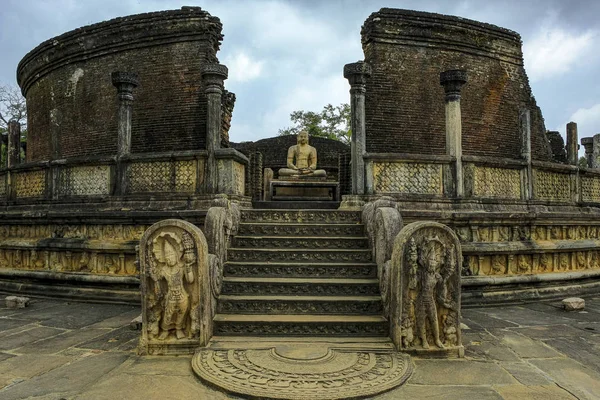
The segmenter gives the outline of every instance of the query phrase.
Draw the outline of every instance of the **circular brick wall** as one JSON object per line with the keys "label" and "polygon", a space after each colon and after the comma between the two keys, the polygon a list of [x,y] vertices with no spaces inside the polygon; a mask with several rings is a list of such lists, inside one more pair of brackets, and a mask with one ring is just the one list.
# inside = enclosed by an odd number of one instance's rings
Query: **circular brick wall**
{"label": "circular brick wall", "polygon": [[220,46],[222,26],[219,19],[196,7],[185,7],[180,10],[148,13],[119,18],[80,28],[44,42],[25,56],[18,66],[17,78],[28,105],[28,144],[27,161],[34,161],[81,156],[115,154],[117,142],[117,92],[111,81],[110,73],[117,70],[138,73],[140,85],[134,90],[132,145],[133,153],[199,149],[205,147],[206,103],[201,80],[201,67],[208,62],[217,62],[216,54]]}
{"label": "circular brick wall", "polygon": [[551,161],[551,155],[540,110],[535,103],[524,68],[520,36],[515,32],[492,25],[461,18],[429,13],[384,8],[373,14],[366,20],[361,33],[365,60],[372,66],[373,74],[366,85],[366,128],[368,152],[391,153],[445,154],[445,127],[444,92],[440,82],[440,72],[451,69],[467,70],[469,82],[462,88],[463,153],[468,155],[516,158],[520,155],[519,120],[519,108],[528,108],[531,113],[532,152],[535,159]]}

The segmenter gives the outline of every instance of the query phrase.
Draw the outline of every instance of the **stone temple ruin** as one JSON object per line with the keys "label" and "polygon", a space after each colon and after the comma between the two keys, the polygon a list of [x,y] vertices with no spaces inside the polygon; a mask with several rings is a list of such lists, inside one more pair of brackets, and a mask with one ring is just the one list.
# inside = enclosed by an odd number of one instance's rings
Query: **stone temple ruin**
{"label": "stone temple ruin", "polygon": [[277,175],[295,138],[272,138],[254,143],[230,144],[228,134],[236,96],[223,88],[229,70],[216,57],[223,36],[219,19],[194,6],[177,10],[134,15],[83,27],[44,42],[25,56],[17,68],[18,81],[28,105],[28,140],[25,160],[19,160],[19,124],[10,124],[6,165],[0,171],[0,290],[15,293],[142,304],[143,330],[139,348],[141,354],[195,354],[192,364],[197,376],[234,393],[275,398],[326,399],[373,395],[404,383],[412,371],[411,357],[462,357],[460,305],[477,305],[585,294],[600,287],[600,135],[581,139],[589,163],[585,168],[577,165],[578,135],[576,123],[567,125],[567,145],[545,128],[541,110],[537,107],[524,69],[520,35],[506,29],[457,17],[395,9],[381,9],[366,20],[361,30],[364,60],[342,66],[349,83],[352,114],[352,147],[311,138],[326,176],[292,180]]}

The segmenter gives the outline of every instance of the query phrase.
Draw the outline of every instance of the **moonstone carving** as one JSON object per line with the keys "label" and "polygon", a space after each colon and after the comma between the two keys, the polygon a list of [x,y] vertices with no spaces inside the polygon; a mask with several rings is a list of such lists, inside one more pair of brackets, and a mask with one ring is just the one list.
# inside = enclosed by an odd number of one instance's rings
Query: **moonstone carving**
{"label": "moonstone carving", "polygon": [[154,224],[144,233],[140,241],[139,253],[142,293],[142,321],[143,327],[139,350],[143,354],[192,354],[196,347],[206,345],[212,334],[212,299],[209,278],[210,268],[206,240],[200,229],[192,224],[181,220],[169,219]]}
{"label": "moonstone carving", "polygon": [[462,356],[464,352],[461,342],[460,321],[460,272],[462,268],[462,256],[459,239],[451,229],[444,225],[433,222],[415,222],[403,228],[395,240],[389,274],[389,313],[391,336],[394,343],[399,350],[424,355],[441,356]]}

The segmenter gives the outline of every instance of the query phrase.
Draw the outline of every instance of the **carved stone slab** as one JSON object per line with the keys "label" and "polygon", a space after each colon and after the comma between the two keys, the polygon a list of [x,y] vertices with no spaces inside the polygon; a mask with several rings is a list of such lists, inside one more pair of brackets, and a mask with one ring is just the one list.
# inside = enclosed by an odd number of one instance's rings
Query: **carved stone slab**
{"label": "carved stone slab", "polygon": [[461,343],[460,316],[460,273],[462,266],[462,255],[459,239],[449,227],[435,222],[415,222],[404,227],[395,240],[389,274],[390,284],[390,293],[386,298],[389,302],[390,331],[392,339],[399,350],[426,356],[463,356],[464,349]]}
{"label": "carved stone slab", "polygon": [[139,347],[140,354],[192,354],[197,347],[206,345],[212,334],[212,300],[209,276],[210,272],[206,239],[200,229],[194,225],[183,220],[169,219],[158,222],[146,230],[140,241],[139,251],[140,277],[142,293],[142,335]]}
{"label": "carved stone slab", "polygon": [[192,366],[195,373],[204,380],[233,393],[259,398],[303,400],[328,400],[353,398],[369,396],[389,390],[404,383],[411,375],[413,367],[408,355],[393,352],[329,350],[324,354],[315,357],[299,359],[279,354],[275,348],[268,349],[240,349],[224,350],[200,349],[192,360]]}

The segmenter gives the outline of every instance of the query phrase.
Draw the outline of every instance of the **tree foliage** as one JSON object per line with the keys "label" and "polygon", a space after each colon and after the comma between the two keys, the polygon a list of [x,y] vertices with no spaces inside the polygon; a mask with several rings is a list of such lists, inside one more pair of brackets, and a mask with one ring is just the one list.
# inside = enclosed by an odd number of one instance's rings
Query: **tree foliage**
{"label": "tree foliage", "polygon": [[25,99],[21,94],[20,90],[16,87],[8,85],[0,85],[0,129],[7,129],[8,123],[9,121],[14,120],[20,123],[23,131],[26,130],[27,116],[27,112]]}
{"label": "tree foliage", "polygon": [[351,139],[350,110],[350,105],[341,103],[338,107],[328,104],[319,112],[299,110],[293,111],[290,115],[291,122],[295,125],[279,130],[279,135],[293,135],[298,133],[303,130],[307,130],[311,136],[328,138],[341,141],[349,145]]}
{"label": "tree foliage", "polygon": [[579,158],[578,162],[578,166],[581,168],[587,168],[588,166],[587,158],[583,156]]}

